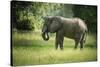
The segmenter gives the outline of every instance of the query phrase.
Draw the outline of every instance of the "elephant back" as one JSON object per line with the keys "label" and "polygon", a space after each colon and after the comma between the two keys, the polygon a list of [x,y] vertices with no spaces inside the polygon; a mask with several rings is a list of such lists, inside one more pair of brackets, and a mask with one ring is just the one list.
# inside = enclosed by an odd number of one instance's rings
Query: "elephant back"
{"label": "elephant back", "polygon": [[87,32],[87,25],[86,24],[82,19],[78,18],[77,19],[78,25],[81,31],[85,32],[86,30]]}

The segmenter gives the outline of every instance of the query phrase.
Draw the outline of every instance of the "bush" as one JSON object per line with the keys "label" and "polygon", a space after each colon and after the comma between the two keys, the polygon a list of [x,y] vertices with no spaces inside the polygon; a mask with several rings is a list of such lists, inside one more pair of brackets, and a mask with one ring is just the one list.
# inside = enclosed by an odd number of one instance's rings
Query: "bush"
{"label": "bush", "polygon": [[28,18],[26,19],[25,19],[18,21],[17,28],[17,29],[22,30],[34,30],[34,23]]}

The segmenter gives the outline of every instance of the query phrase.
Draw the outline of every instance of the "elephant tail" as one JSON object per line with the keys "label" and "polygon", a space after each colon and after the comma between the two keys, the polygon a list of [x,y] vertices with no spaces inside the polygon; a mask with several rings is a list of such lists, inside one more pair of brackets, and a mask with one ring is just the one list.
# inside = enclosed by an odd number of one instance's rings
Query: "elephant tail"
{"label": "elephant tail", "polygon": [[83,34],[84,38],[83,42],[85,43],[86,41],[87,33],[89,32],[85,31],[84,36]]}

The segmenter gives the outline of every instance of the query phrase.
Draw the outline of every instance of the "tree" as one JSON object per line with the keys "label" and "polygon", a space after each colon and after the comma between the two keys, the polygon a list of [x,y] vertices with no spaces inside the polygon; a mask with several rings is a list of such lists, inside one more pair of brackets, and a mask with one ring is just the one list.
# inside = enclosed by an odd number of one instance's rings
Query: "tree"
{"label": "tree", "polygon": [[33,30],[34,28],[37,29],[41,28],[42,23],[43,25],[43,21],[42,17],[44,16],[53,15],[53,16],[59,14],[59,12],[62,6],[61,4],[56,4],[48,3],[38,2],[34,2],[20,1],[12,1],[11,4],[11,11],[12,15],[11,13],[12,23],[13,27],[17,28],[18,30],[22,29],[20,30]]}
{"label": "tree", "polygon": [[18,29],[23,30],[33,30],[34,28],[34,27],[29,17],[28,13],[30,13],[29,8],[30,7],[32,3],[31,2],[19,1],[12,1],[11,4],[11,16],[12,26]]}

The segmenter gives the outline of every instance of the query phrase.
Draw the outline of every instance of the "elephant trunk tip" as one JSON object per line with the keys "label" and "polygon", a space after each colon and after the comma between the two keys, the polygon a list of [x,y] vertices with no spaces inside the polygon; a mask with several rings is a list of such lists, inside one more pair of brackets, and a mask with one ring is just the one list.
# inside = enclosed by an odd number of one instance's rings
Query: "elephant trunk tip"
{"label": "elephant trunk tip", "polygon": [[43,32],[42,35],[43,40],[48,41],[49,40],[49,36],[48,33]]}

